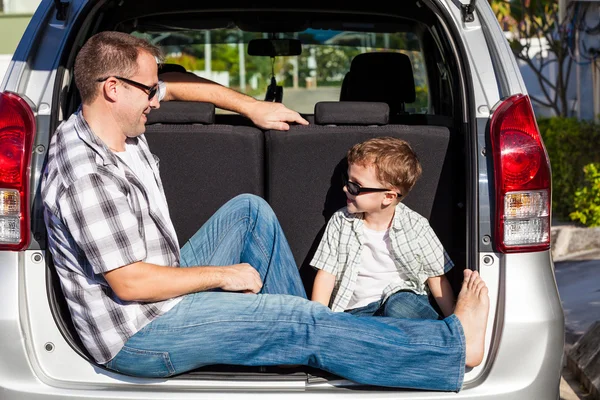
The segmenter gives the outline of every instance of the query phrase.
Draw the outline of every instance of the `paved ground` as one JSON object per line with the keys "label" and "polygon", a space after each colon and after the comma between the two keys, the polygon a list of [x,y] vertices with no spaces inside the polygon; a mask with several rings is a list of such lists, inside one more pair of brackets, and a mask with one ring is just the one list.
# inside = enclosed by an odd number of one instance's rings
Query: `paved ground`
{"label": "paved ground", "polygon": [[[555,274],[559,291],[565,314],[566,332],[566,348],[568,349],[589,327],[594,322],[600,320],[600,250],[572,257],[567,260],[555,263]],[[563,380],[561,384],[561,400],[593,400],[573,377],[571,372],[566,369],[563,372]]]}
{"label": "paved ground", "polygon": [[566,328],[566,340],[567,344],[573,344],[589,327],[593,323],[600,320],[600,259],[588,259],[586,260],[574,260],[555,263],[555,274],[565,314]]}
{"label": "paved ground", "polygon": [[319,87],[311,90],[301,89],[284,88],[283,99],[283,104],[287,107],[301,113],[305,113],[310,114],[314,113],[314,106],[317,101],[339,101],[340,88],[324,87]]}
{"label": "paved ground", "polygon": [[565,368],[563,371],[560,387],[560,400],[594,400],[585,390],[575,378],[571,372]]}

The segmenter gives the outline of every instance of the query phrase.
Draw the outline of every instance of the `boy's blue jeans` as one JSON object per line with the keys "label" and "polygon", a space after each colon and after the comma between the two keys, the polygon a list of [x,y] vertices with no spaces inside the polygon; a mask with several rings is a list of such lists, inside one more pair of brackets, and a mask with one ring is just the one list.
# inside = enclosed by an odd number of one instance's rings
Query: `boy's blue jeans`
{"label": "boy's blue jeans", "polygon": [[381,300],[372,302],[365,306],[356,308],[349,310],[345,311],[356,316],[379,316],[397,318],[426,319],[440,319],[440,316],[431,304],[427,295],[419,295],[411,291],[400,291],[390,295],[383,303]]}
{"label": "boy's blue jeans", "polygon": [[226,203],[182,248],[182,265],[229,265],[246,261],[259,271],[264,285],[260,294],[246,294],[217,291],[200,292],[188,295],[171,310],[146,326],[127,341],[125,347],[107,364],[108,368],[127,374],[146,377],[167,377],[210,364],[227,364],[251,366],[304,365],[318,368],[359,383],[384,386],[436,390],[459,391],[463,383],[465,360],[465,340],[461,324],[455,316],[440,320],[416,320],[379,317],[358,317],[345,313],[335,313],[319,303],[307,300],[292,253],[274,213],[266,202],[257,196],[241,195]]}

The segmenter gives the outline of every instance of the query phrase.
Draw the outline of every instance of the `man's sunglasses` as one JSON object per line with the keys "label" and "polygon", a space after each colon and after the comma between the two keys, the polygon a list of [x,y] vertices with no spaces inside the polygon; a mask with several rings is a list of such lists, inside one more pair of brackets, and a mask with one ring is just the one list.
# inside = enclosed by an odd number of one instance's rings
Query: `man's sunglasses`
{"label": "man's sunglasses", "polygon": [[[157,93],[158,89],[158,84],[151,87],[135,81],[133,80],[117,76],[113,77],[117,79],[138,88],[144,91],[148,96],[148,101],[152,100]],[[97,82],[102,82],[107,80],[110,76],[109,77],[97,79]]]}
{"label": "man's sunglasses", "polygon": [[[382,188],[373,188],[363,187],[356,183],[351,181],[346,178],[345,181],[345,185],[349,194],[356,196],[362,193],[377,192],[393,191],[392,189]],[[402,193],[397,192],[396,193],[399,198],[402,197]]]}

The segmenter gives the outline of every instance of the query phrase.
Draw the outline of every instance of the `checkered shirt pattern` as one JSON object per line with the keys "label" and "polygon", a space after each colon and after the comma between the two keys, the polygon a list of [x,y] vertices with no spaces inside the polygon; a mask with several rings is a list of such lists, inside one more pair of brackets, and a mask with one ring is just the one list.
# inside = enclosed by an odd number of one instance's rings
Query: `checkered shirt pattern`
{"label": "checkered shirt pattern", "polygon": [[[127,302],[119,299],[105,280],[103,274],[114,269],[139,261],[174,267],[179,266],[179,245],[168,225],[166,218],[159,210],[150,208],[145,187],[124,163],[118,159],[92,131],[83,117],[81,109],[60,125],[51,142],[47,165],[42,178],[42,194],[49,247],[75,326],[85,346],[96,361],[103,364],[111,360],[121,349],[127,340],[147,324],[173,307],[181,298],[149,303]],[[160,189],[164,193],[158,170],[158,161],[149,150],[145,137],[141,135],[136,139],[128,139],[134,143],[140,157],[152,170]]]}
{"label": "checkered shirt pattern", "polygon": [[[426,284],[427,278],[441,275],[450,270],[454,265],[426,218],[400,203],[396,206],[390,233],[391,253],[397,269],[407,275],[409,280],[400,280],[390,283],[384,290],[382,297],[383,302],[392,294],[400,290],[409,290],[419,294],[429,294],[429,289]],[[329,221],[322,239],[311,262],[312,266],[337,276],[330,303],[331,310],[338,312],[346,310],[354,291],[361,264],[363,222],[362,214],[352,214],[344,207],[336,212]]]}

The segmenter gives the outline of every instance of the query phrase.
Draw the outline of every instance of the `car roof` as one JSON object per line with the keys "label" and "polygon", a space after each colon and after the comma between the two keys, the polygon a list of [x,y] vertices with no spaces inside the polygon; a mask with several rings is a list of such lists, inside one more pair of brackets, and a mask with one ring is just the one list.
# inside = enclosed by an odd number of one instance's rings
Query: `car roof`
{"label": "car roof", "polygon": [[107,29],[116,28],[123,31],[140,30],[162,30],[238,28],[247,32],[301,32],[307,29],[319,29],[345,31],[388,32],[411,31],[415,23],[433,24],[435,16],[428,7],[423,7],[423,2],[413,1],[402,1],[395,5],[384,2],[358,2],[352,5],[347,3],[327,1],[321,2],[290,2],[278,3],[263,0],[251,2],[229,1],[224,4],[212,2],[208,3],[186,0],[172,0],[167,2],[159,0],[149,0],[144,2],[144,7],[140,7],[138,2],[123,2],[121,6],[112,7],[103,22]]}

